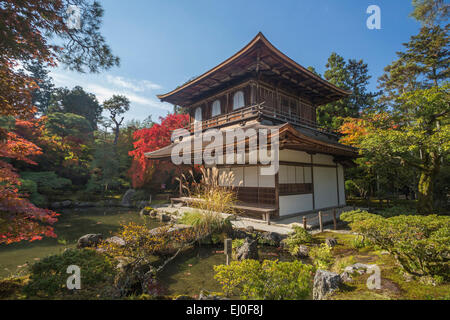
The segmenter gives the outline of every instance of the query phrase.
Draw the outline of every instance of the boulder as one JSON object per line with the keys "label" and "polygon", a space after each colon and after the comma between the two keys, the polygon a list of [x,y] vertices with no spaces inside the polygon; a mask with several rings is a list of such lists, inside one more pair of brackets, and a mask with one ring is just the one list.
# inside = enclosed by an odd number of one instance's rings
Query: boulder
{"label": "boulder", "polygon": [[250,238],[246,238],[244,244],[236,249],[236,256],[237,260],[241,261],[245,259],[258,259],[258,255],[257,240],[251,240]]}
{"label": "boulder", "polygon": [[167,222],[171,221],[171,216],[167,214],[163,213],[159,213],[158,216],[159,216],[159,220],[162,222]]}
{"label": "boulder", "polygon": [[327,246],[332,247],[336,246],[338,243],[337,239],[333,238],[329,237],[331,238],[326,238],[326,241],[325,241],[327,245]]}
{"label": "boulder", "polygon": [[112,236],[114,237],[107,238],[104,242],[116,244],[117,246],[121,247],[125,246],[126,243],[125,240],[117,236]]}
{"label": "boulder", "polygon": [[143,208],[142,208],[139,214],[141,215],[139,216],[150,216],[154,217],[156,214],[155,210],[153,208],[149,207],[145,207]]}
{"label": "boulder", "polygon": [[128,189],[125,193],[123,197],[122,198],[121,205],[125,207],[131,207],[132,205],[132,198],[136,191],[133,189]]}
{"label": "boulder", "polygon": [[101,234],[87,234],[81,237],[80,237],[77,243],[77,248],[94,247],[95,247],[102,241],[103,237],[103,235]]}
{"label": "boulder", "polygon": [[279,246],[282,239],[281,235],[275,232],[268,232],[270,231],[261,233],[259,237],[262,243],[263,243],[274,246]]}
{"label": "boulder", "polygon": [[199,295],[198,298],[198,300],[228,300],[227,298],[211,294],[208,291],[202,290]]}
{"label": "boulder", "polygon": [[246,229],[247,232],[252,233],[254,232],[254,227],[252,226],[247,226]]}
{"label": "boulder", "polygon": [[63,201],[61,203],[61,207],[66,208],[71,206],[72,205],[72,201],[68,200]]}
{"label": "boulder", "polygon": [[245,231],[238,229],[233,229],[230,235],[231,238],[236,239],[244,239],[249,236]]}
{"label": "boulder", "polygon": [[74,202],[74,206],[81,208],[94,207],[95,205],[95,203],[91,202]]}
{"label": "boulder", "polygon": [[314,278],[313,293],[313,300],[325,300],[327,296],[337,290],[342,283],[342,280],[339,274],[324,270],[317,270]]}
{"label": "boulder", "polygon": [[193,227],[189,225],[179,224],[175,224],[166,229],[168,227],[159,227],[151,229],[149,232],[151,235],[155,235],[160,234],[162,230],[163,230],[168,233],[171,233],[188,229]]}
{"label": "boulder", "polygon": [[299,258],[307,258],[309,255],[309,248],[307,246],[303,245],[299,245],[296,256]]}
{"label": "boulder", "polygon": [[351,282],[352,280],[352,279],[351,275],[347,272],[346,273],[345,271],[340,274],[340,275],[342,282]]}
{"label": "boulder", "polygon": [[61,207],[61,203],[59,202],[52,202],[50,205],[51,208],[56,209],[60,208]]}
{"label": "boulder", "polygon": [[366,264],[360,263],[355,263],[355,264],[348,266],[344,269],[344,272],[346,272],[350,274],[354,274],[355,272],[361,275],[365,273],[370,266]]}

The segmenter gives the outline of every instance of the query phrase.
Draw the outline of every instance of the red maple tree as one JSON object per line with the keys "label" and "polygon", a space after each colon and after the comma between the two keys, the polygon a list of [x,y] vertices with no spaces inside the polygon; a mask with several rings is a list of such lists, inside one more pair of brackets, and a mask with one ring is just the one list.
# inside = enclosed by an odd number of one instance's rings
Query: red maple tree
{"label": "red maple tree", "polygon": [[[0,243],[5,243],[7,244],[24,240],[40,240],[44,236],[55,237],[54,229],[51,226],[57,219],[58,214],[50,210],[38,208],[27,199],[27,195],[19,193],[19,187],[21,184],[19,175],[11,164],[10,160],[19,161],[23,161],[29,164],[35,164],[31,157],[41,154],[41,149],[33,143],[25,139],[13,131],[2,132],[7,136],[0,141]],[[16,120],[16,125],[25,126],[34,126],[34,121]]]}
{"label": "red maple tree", "polygon": [[189,116],[184,114],[170,114],[165,117],[160,117],[160,124],[155,123],[151,128],[140,129],[133,133],[133,137],[135,141],[133,145],[135,149],[129,153],[133,158],[133,162],[129,172],[131,176],[133,187],[138,188],[150,181],[157,167],[161,168],[161,166],[170,166],[170,163],[165,163],[155,160],[150,160],[145,157],[145,153],[157,150],[170,144],[172,131],[176,129],[181,128],[187,125],[189,121]]}

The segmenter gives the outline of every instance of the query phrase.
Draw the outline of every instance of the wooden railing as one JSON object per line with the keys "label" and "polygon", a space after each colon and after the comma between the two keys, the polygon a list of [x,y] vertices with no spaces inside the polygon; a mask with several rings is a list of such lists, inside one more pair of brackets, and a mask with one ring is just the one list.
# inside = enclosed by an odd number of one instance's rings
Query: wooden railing
{"label": "wooden railing", "polygon": [[201,123],[191,123],[184,128],[192,132],[193,132],[196,125],[201,126],[202,131],[211,128],[218,127],[251,119],[261,117],[269,118],[293,124],[297,126],[304,127],[319,131],[329,135],[337,136],[336,133],[325,128],[318,126],[317,123],[308,119],[301,118],[297,113],[287,113],[268,106],[265,106],[263,101],[263,103],[246,107],[224,114],[212,118],[207,120],[201,121]]}

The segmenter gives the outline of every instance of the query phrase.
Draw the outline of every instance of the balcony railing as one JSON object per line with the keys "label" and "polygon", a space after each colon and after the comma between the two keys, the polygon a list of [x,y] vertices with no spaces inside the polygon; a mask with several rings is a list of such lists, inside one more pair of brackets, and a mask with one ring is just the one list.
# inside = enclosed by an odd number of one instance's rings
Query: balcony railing
{"label": "balcony railing", "polygon": [[[202,121],[201,122],[201,126],[202,130],[218,127],[256,118],[269,118],[283,122],[287,122],[300,127],[304,127],[318,131],[330,135],[337,136],[336,132],[331,131],[325,128],[319,126],[313,121],[299,117],[297,113],[287,113],[265,105],[263,103],[246,107]],[[196,123],[191,123],[184,128],[192,132]]]}

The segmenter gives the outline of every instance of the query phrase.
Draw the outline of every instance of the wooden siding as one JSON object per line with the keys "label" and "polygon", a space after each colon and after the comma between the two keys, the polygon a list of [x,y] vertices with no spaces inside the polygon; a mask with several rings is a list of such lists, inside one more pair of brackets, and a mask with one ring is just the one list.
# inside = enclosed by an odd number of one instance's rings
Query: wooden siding
{"label": "wooden siding", "polygon": [[313,184],[311,183],[296,183],[292,184],[279,184],[279,196],[290,195],[307,194],[311,194],[313,189]]}
{"label": "wooden siding", "polygon": [[238,200],[243,202],[259,204],[274,205],[277,203],[275,188],[255,187],[239,187],[235,189],[237,196]]}

